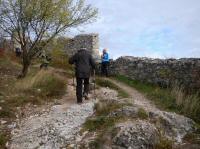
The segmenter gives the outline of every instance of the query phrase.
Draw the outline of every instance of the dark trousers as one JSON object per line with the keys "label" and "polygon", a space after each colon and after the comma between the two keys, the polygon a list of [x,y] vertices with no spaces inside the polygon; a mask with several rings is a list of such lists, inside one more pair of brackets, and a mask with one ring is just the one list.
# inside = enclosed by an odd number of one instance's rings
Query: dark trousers
{"label": "dark trousers", "polygon": [[[78,103],[82,103],[82,98],[84,93],[86,94],[88,94],[89,90],[89,78],[76,78],[77,83],[76,90],[77,101]],[[84,92],[83,91],[83,84],[84,86]]]}
{"label": "dark trousers", "polygon": [[108,76],[108,72],[109,62],[102,62],[101,67],[101,74],[107,76]]}

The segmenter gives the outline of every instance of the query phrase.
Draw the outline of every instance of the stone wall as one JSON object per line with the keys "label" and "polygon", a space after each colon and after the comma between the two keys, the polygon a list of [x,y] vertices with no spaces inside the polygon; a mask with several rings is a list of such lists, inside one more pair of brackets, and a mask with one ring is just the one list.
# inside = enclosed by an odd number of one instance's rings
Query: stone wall
{"label": "stone wall", "polygon": [[85,48],[90,51],[93,56],[97,62],[98,61],[100,60],[99,47],[99,35],[97,34],[80,34],[82,35],[78,35],[73,38],[68,41],[70,42],[67,42],[65,46],[65,50],[69,56],[71,56],[77,52],[80,48]]}
{"label": "stone wall", "polygon": [[187,60],[186,58],[180,59],[152,59],[148,58],[128,57],[122,57],[110,63],[110,73],[114,75],[119,74],[124,75],[130,78],[144,82],[152,83],[154,84],[158,84],[165,87],[177,82],[190,89],[200,90],[200,59],[188,58]]}

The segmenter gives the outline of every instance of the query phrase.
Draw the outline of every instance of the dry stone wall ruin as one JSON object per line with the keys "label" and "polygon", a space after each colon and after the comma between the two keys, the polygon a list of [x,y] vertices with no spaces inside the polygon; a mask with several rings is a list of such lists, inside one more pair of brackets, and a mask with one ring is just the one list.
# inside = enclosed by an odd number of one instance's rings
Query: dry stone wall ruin
{"label": "dry stone wall ruin", "polygon": [[81,48],[85,48],[89,51],[90,51],[96,61],[99,61],[100,60],[99,45],[99,35],[94,33],[92,34],[84,34],[78,35],[73,38],[68,41],[70,42],[67,42],[65,46],[65,50],[69,56],[71,56],[77,52]]}
{"label": "dry stone wall ruin", "polygon": [[132,79],[141,81],[142,82],[146,82],[154,84],[158,84],[162,86],[167,86],[175,84],[173,83],[178,83],[182,85],[188,89],[196,90],[200,90],[200,59],[196,58],[192,58],[172,59],[156,59],[144,58],[132,57],[128,56],[126,57],[122,57],[118,59],[115,61],[111,62],[110,67],[110,73],[114,75],[121,74],[119,75],[124,75]]}
{"label": "dry stone wall ruin", "polygon": [[[111,75],[124,75],[132,79],[153,84],[157,84],[161,86],[166,87],[177,83],[182,85],[188,89],[196,90],[200,90],[200,58],[193,58],[171,59],[159,59],[143,58],[128,56],[122,57],[110,63],[110,68],[109,70]],[[79,49],[83,47],[89,50],[97,62],[101,61],[100,57],[99,48],[99,34],[82,34],[74,37],[67,42],[65,46],[65,50],[69,56],[75,54]],[[98,66],[98,71],[100,70],[100,66]]]}

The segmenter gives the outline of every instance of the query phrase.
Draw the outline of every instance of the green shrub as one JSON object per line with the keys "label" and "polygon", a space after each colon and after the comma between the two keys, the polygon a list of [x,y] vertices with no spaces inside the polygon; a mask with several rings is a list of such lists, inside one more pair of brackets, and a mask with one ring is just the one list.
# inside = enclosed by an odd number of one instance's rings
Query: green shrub
{"label": "green shrub", "polygon": [[6,133],[0,132],[0,147],[1,149],[6,148],[5,146],[8,140],[8,137]]}
{"label": "green shrub", "polygon": [[15,117],[14,113],[13,113],[12,109],[8,108],[9,107],[5,107],[1,110],[0,111],[0,118],[11,118]]}
{"label": "green shrub", "polygon": [[146,111],[142,108],[139,108],[138,113],[138,117],[141,119],[148,119],[148,115]]}
{"label": "green shrub", "polygon": [[72,68],[72,67],[68,62],[68,57],[66,53],[65,54],[64,50],[53,49],[51,53],[51,57],[52,59],[50,65],[56,68],[60,68],[66,70],[71,70]]}

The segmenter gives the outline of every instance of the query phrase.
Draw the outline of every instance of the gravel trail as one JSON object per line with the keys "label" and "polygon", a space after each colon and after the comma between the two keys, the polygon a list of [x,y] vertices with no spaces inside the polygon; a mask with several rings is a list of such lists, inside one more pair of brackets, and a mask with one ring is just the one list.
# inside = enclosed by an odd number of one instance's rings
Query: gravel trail
{"label": "gravel trail", "polygon": [[107,79],[112,82],[128,93],[131,97],[130,97],[135,105],[144,109],[148,112],[150,117],[154,119],[158,119],[163,118],[161,119],[165,122],[159,127],[165,127],[166,132],[165,133],[166,137],[167,137],[174,140],[179,143],[181,143],[184,136],[188,133],[190,133],[194,131],[194,126],[195,122],[193,120],[182,115],[177,114],[173,112],[169,112],[163,111],[159,109],[149,100],[142,94],[135,89],[121,82],[117,81],[113,79]]}
{"label": "gravel trail", "polygon": [[[92,115],[94,111],[93,110],[96,100],[90,100],[78,106],[75,102],[75,94],[73,86],[69,86],[68,93],[64,97],[65,99],[68,98],[63,104],[53,106],[48,110],[41,115],[34,115],[24,119],[21,121],[17,128],[13,129],[11,136],[12,136],[10,143],[8,147],[10,149],[53,149],[68,148],[65,146],[77,144],[81,139],[79,135],[80,130],[86,119]],[[164,128],[166,137],[175,139],[176,141],[181,143],[184,136],[189,132],[193,131],[194,122],[190,119],[186,117],[174,113],[163,111],[159,109],[143,95],[133,88],[128,86],[127,85],[112,79],[108,79],[127,92],[130,96],[131,101],[137,106],[143,108],[150,114],[152,119],[158,119],[162,118],[163,124],[159,125]],[[107,88],[100,88],[96,93],[98,98],[107,100],[112,99],[117,99],[117,92],[111,90]]]}
{"label": "gravel trail", "polygon": [[[60,105],[56,105],[52,106],[49,110],[46,110],[43,114],[39,115],[38,114],[30,116],[24,119],[23,118],[17,128],[13,129],[11,133],[12,138],[8,146],[9,149],[55,149],[66,148],[67,145],[71,144],[75,144],[77,137],[82,125],[86,120],[90,116],[93,114],[93,109],[95,101],[94,100],[90,100],[80,105],[76,104],[74,100],[65,101],[65,103]],[[65,95],[65,97],[70,97],[74,96],[74,90],[72,86],[68,91],[68,95]]]}
{"label": "gravel trail", "polygon": [[112,82],[121,88],[130,95],[130,96],[133,100],[134,104],[135,104],[142,107],[143,108],[148,111],[159,111],[161,110],[157,109],[155,105],[142,94],[135,89],[121,82],[117,81],[113,79],[107,79]]}

